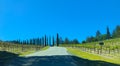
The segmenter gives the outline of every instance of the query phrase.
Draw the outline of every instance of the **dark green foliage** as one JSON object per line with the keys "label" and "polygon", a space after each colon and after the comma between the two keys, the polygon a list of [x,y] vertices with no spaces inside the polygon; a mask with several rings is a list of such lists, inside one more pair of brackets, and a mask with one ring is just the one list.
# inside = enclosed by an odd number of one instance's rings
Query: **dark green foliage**
{"label": "dark green foliage", "polygon": [[39,39],[40,45],[42,45],[42,39],[41,38]]}
{"label": "dark green foliage", "polygon": [[51,39],[53,39],[52,43],[53,41],[53,47],[55,45],[54,37]]}
{"label": "dark green foliage", "polygon": [[47,42],[46,40],[47,43],[47,47],[49,45],[48,41],[48,37],[47,36]]}
{"label": "dark green foliage", "polygon": [[72,42],[72,44],[79,44],[79,41],[76,39],[75,38]]}
{"label": "dark green foliage", "polygon": [[58,47],[59,45],[59,34],[57,32],[57,36],[56,41]]}
{"label": "dark green foliage", "polygon": [[113,31],[112,37],[115,38],[120,38],[120,26],[119,25],[115,27],[117,28]]}
{"label": "dark green foliage", "polygon": [[91,37],[87,37],[86,42],[92,42],[96,41],[96,38],[92,36]]}
{"label": "dark green foliage", "polygon": [[86,43],[86,41],[82,41],[82,44]]}
{"label": "dark green foliage", "polygon": [[19,54],[15,54],[8,52],[4,51],[0,51],[0,66],[3,66],[9,62],[13,59],[19,56],[17,55]]}
{"label": "dark green foliage", "polygon": [[42,45],[45,46],[44,43],[44,37],[42,37]]}
{"label": "dark green foliage", "polygon": [[106,39],[110,39],[111,37],[110,30],[109,32],[109,27],[107,27],[107,30]]}
{"label": "dark green foliage", "polygon": [[32,44],[33,43],[31,38],[30,40],[30,44]]}
{"label": "dark green foliage", "polygon": [[101,40],[106,40],[107,35],[106,34],[102,34],[104,35],[101,35]]}
{"label": "dark green foliage", "polygon": [[71,41],[67,38],[65,38],[64,43],[65,44],[69,44],[70,42]]}
{"label": "dark green foliage", "polygon": [[49,38],[49,45],[51,45],[51,35]]}
{"label": "dark green foliage", "polygon": [[101,37],[101,32],[98,30],[96,33],[96,41],[98,41],[102,40]]}
{"label": "dark green foliage", "polygon": [[45,46],[47,46],[47,39],[45,34]]}
{"label": "dark green foliage", "polygon": [[29,40],[26,40],[26,44],[29,44]]}

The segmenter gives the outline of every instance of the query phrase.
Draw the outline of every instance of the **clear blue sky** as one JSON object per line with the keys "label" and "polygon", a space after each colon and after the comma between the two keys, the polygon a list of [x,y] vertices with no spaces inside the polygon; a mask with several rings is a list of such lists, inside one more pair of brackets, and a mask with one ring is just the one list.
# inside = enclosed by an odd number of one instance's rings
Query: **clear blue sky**
{"label": "clear blue sky", "polygon": [[46,34],[46,35],[50,36],[48,35],[55,36],[57,32],[58,33],[64,38],[67,37],[71,39],[78,38],[80,41],[85,39],[88,36],[94,36],[96,31],[100,29],[101,33],[106,33],[106,26],[110,26],[109,27],[111,31],[115,28],[116,25],[120,25],[120,0],[0,0],[0,39],[4,40],[23,39],[27,39],[35,37],[40,37]]}

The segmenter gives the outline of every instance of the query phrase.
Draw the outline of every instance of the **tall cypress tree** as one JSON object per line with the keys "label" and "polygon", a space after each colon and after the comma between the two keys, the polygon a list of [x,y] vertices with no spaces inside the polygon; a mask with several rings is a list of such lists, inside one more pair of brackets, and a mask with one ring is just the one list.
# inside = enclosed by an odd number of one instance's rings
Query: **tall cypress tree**
{"label": "tall cypress tree", "polygon": [[51,35],[49,38],[49,45],[51,45]]}
{"label": "tall cypress tree", "polygon": [[47,36],[47,42],[46,40],[47,43],[47,47],[49,45],[48,41],[48,37]]}
{"label": "tall cypress tree", "polygon": [[46,45],[47,41],[46,34],[45,37],[45,46],[48,46]]}
{"label": "tall cypress tree", "polygon": [[39,44],[42,45],[42,41],[40,37],[39,42]]}
{"label": "tall cypress tree", "polygon": [[42,37],[42,45],[45,46],[44,43],[44,37]]}
{"label": "tall cypress tree", "polygon": [[38,42],[40,42],[38,37],[37,39],[37,44],[40,45],[40,43]]}
{"label": "tall cypress tree", "polygon": [[53,41],[52,40],[53,43],[53,47],[55,45],[54,36],[52,39]]}
{"label": "tall cypress tree", "polygon": [[30,39],[30,44],[32,44],[32,39]]}
{"label": "tall cypress tree", "polygon": [[59,45],[59,34],[57,32],[57,36],[56,41],[58,47]]}
{"label": "tall cypress tree", "polygon": [[33,45],[35,45],[35,39],[33,39],[32,43],[33,41]]}

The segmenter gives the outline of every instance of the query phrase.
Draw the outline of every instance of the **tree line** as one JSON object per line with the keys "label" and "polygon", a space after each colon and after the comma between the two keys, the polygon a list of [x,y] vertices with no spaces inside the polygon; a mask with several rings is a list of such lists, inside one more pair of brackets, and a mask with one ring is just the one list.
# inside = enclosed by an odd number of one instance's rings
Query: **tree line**
{"label": "tree line", "polygon": [[[81,43],[77,40],[79,39],[75,39],[71,40],[68,38],[67,37],[64,39],[60,36],[59,35],[57,32],[56,37],[52,36],[53,37],[45,35],[44,36],[39,38],[35,38],[24,40],[20,40],[6,41],[7,42],[13,43],[16,44],[20,44],[35,45],[39,45],[43,46],[54,45],[52,46],[56,45],[59,46],[59,44],[77,44]],[[120,38],[120,25],[117,25],[115,29],[114,29],[112,33],[110,31],[109,27],[107,26],[106,30],[106,34],[102,34],[99,30],[96,31],[96,35],[94,36],[90,36],[86,38],[87,39],[81,42],[83,43],[87,43],[92,42],[101,41],[114,38]]]}
{"label": "tree line", "polygon": [[108,26],[107,26],[106,30],[106,34],[101,34],[101,33],[98,29],[96,32],[96,36],[95,37],[93,36],[87,37],[85,41],[82,41],[82,43],[86,43],[93,42],[106,40],[116,38],[120,38],[120,25],[117,25],[115,29],[114,29],[112,33],[111,34]]}
{"label": "tree line", "polygon": [[79,41],[76,39],[71,40],[67,38],[63,39],[62,36],[61,38],[57,32],[56,37],[53,36],[53,37],[45,35],[43,37],[39,38],[35,38],[24,40],[20,40],[6,41],[7,42],[17,44],[23,44],[30,45],[34,45],[47,46],[56,46],[54,45],[59,46],[59,44],[79,44]]}

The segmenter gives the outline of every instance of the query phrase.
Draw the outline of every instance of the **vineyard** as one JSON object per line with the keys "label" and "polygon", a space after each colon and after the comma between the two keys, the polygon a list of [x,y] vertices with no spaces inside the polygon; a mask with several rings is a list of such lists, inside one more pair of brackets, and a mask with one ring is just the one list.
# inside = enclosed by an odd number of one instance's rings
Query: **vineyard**
{"label": "vineyard", "polygon": [[103,41],[104,43],[104,45],[99,45],[99,42],[94,42],[82,44],[68,44],[70,45],[66,44],[60,46],[69,47],[76,48],[82,51],[90,53],[99,55],[110,58],[119,59],[120,59],[120,38],[116,39],[112,39]]}
{"label": "vineyard", "polygon": [[0,42],[0,51],[6,51],[10,52],[21,55],[25,55],[27,52],[27,54],[33,52],[37,51],[43,48],[44,47],[39,45],[35,45],[21,44],[16,44],[5,42]]}

